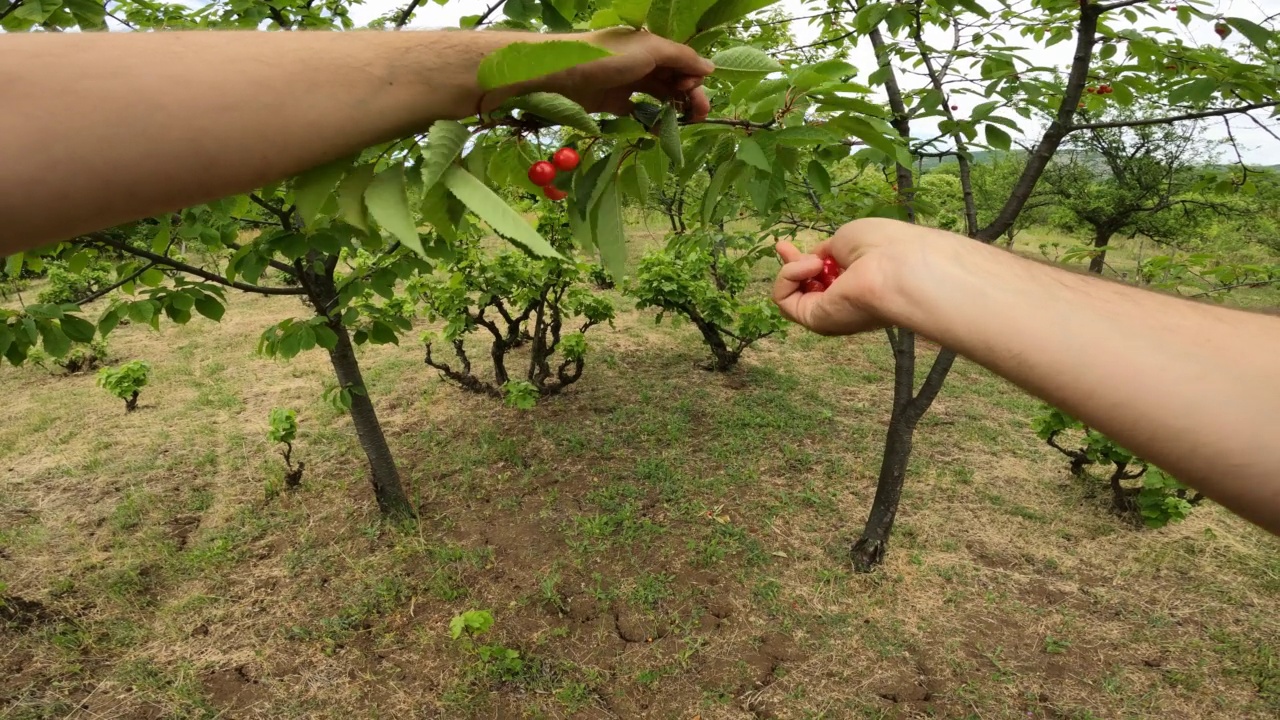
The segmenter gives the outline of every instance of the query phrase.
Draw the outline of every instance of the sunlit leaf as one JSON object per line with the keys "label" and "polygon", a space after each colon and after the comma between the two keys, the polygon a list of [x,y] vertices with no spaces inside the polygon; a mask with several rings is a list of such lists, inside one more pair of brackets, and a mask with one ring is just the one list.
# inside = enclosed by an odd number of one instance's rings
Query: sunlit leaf
{"label": "sunlit leaf", "polygon": [[607,50],[581,41],[556,40],[534,43],[517,41],[491,53],[481,61],[477,75],[477,80],[482,90],[490,90],[542,77],[611,55]]}
{"label": "sunlit leaf", "polygon": [[422,257],[426,257],[409,205],[405,186],[402,166],[395,166],[380,173],[372,180],[365,193],[365,202],[371,215],[383,229],[387,230],[403,244]]}
{"label": "sunlit leaf", "polygon": [[453,166],[444,174],[443,182],[447,189],[499,235],[532,253],[546,257],[561,257],[559,253],[517,212],[478,179],[462,168]]}

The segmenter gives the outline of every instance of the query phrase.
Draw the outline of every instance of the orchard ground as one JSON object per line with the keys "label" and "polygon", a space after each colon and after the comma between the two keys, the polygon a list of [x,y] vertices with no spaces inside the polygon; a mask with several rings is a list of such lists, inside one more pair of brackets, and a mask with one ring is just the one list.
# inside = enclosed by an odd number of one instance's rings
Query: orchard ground
{"label": "orchard ground", "polygon": [[[282,364],[253,355],[259,332],[284,316],[308,314],[294,299],[232,295],[225,322],[120,328],[110,338],[115,362],[145,358],[155,369],[135,414],[94,385],[93,375],[54,376],[36,367],[0,371],[8,400],[0,432],[0,717],[878,718],[928,716],[955,718],[1263,718],[1280,713],[1280,557],[1275,540],[1210,503],[1161,531],[1140,530],[1110,513],[1104,484],[1083,485],[1029,429],[1039,402],[971,363],[961,361],[919,431],[901,512],[885,566],[873,575],[851,574],[846,553],[870,506],[891,392],[892,360],[882,335],[830,340],[796,331],[747,353],[738,371],[718,376],[697,369],[705,352],[693,328],[655,324],[620,297],[618,329],[593,331],[585,377],[564,394],[523,413],[441,383],[413,342],[364,350],[365,376],[422,521],[407,529],[380,522],[350,422],[319,398],[331,371],[319,350]],[[449,619],[470,608],[491,610],[497,623],[477,642],[517,649],[525,664],[501,677],[448,635]],[[307,463],[301,489],[283,491],[283,461],[264,436],[272,406],[298,408],[301,432],[293,456]],[[633,233],[633,255],[656,240],[664,222],[654,218]],[[1231,300],[1255,307],[1280,305],[1275,291],[1242,291]],[[1120,270],[1133,255],[1121,244],[1108,258]],[[1019,247],[1030,252],[1044,237],[1024,232]],[[761,293],[775,266],[757,268]]]}

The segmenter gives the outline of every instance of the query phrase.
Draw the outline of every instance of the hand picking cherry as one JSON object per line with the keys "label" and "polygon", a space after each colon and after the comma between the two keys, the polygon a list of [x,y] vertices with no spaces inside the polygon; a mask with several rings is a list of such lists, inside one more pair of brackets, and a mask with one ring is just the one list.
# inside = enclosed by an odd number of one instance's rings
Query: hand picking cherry
{"label": "hand picking cherry", "polygon": [[824,291],[842,274],[843,270],[831,256],[823,257],[823,268],[819,275],[801,282],[800,291],[807,293]]}

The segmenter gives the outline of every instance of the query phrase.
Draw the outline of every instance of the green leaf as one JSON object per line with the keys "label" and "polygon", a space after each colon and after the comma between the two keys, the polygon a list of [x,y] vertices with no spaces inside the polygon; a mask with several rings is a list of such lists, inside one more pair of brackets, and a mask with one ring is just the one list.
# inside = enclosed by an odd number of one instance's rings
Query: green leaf
{"label": "green leaf", "polygon": [[736,21],[754,12],[773,4],[779,0],[718,0],[697,20],[697,29],[701,31]]}
{"label": "green leaf", "polygon": [[607,50],[581,41],[556,40],[536,43],[518,42],[506,46],[488,55],[481,61],[477,76],[477,80],[482,90],[490,90],[539,78],[611,55]]}
{"label": "green leaf", "polygon": [[794,146],[833,144],[843,140],[840,136],[822,127],[808,126],[797,126],[783,128],[774,132],[773,137],[779,145]]}
{"label": "green leaf", "polygon": [[65,0],[64,5],[70,12],[82,30],[92,30],[105,28],[106,7],[104,3],[93,0]]}
{"label": "green leaf", "polygon": [[701,210],[701,217],[703,225],[711,225],[717,218],[715,211],[724,197],[726,187],[730,185],[745,167],[744,161],[732,160],[717,167],[704,194]]}
{"label": "green leaf", "polygon": [[62,0],[24,0],[21,7],[13,11],[13,16],[31,21],[35,23],[43,23],[59,9],[63,4]]}
{"label": "green leaf", "polygon": [[369,329],[369,336],[371,341],[375,344],[398,344],[399,340],[398,336],[390,325],[381,320],[375,320],[371,325]]}
{"label": "green leaf", "polygon": [[426,257],[409,205],[405,187],[402,166],[395,166],[379,174],[373,179],[365,193],[365,202],[373,218],[385,229],[392,233],[402,244],[411,249],[421,257]]}
{"label": "green leaf", "polygon": [[646,25],[649,31],[659,36],[683,43],[695,34],[699,18],[714,4],[716,0],[652,0],[646,19]]}
{"label": "green leaf", "polygon": [[346,175],[338,186],[338,197],[339,215],[343,221],[367,233],[369,229],[364,201],[364,194],[374,176],[375,168],[371,163],[357,167]]}
{"label": "green leaf", "polygon": [[172,226],[171,228],[171,218],[167,214],[162,217],[159,228],[152,240],[151,249],[154,254],[163,254],[168,248],[170,243]]}
{"label": "green leaf", "polygon": [[60,320],[61,329],[66,336],[74,342],[87,343],[92,341],[95,333],[95,327],[92,323],[77,316],[67,315]]}
{"label": "green leaf", "polygon": [[997,149],[1007,151],[1011,148],[1011,136],[1005,131],[999,127],[988,122],[984,127],[984,130],[987,144]]}
{"label": "green leaf", "polygon": [[739,46],[724,50],[711,57],[711,62],[716,66],[715,75],[729,80],[742,79],[756,75],[761,75],[783,70],[782,65],[758,48],[747,46]]}
{"label": "green leaf", "polygon": [[311,328],[315,336],[316,344],[326,350],[332,350],[336,347],[338,339],[337,334],[330,328],[323,324],[312,324]]}
{"label": "green leaf", "polygon": [[214,321],[220,321],[225,312],[225,307],[215,296],[209,295],[204,295],[195,299],[194,308],[199,314]]}
{"label": "green leaf", "polygon": [[451,216],[448,207],[452,197],[442,184],[437,183],[425,192],[419,208],[424,219],[442,238],[451,243],[457,241],[457,234],[456,225]]}
{"label": "green leaf", "polygon": [[353,162],[349,157],[344,159],[316,167],[301,174],[295,179],[293,189],[296,208],[304,224],[310,227],[339,182]]}
{"label": "green leaf", "polygon": [[737,150],[737,158],[751,166],[767,172],[772,172],[772,166],[760,145],[753,139],[749,137],[741,140]]}
{"label": "green leaf", "polygon": [[829,173],[822,163],[815,159],[809,162],[806,171],[806,177],[809,183],[820,197],[831,194],[831,179]]}
{"label": "green leaf", "polygon": [[651,5],[651,0],[615,0],[613,4],[612,9],[622,21],[638,29],[643,27]]}
{"label": "green leaf", "polygon": [[683,157],[677,111],[674,105],[668,104],[665,109],[658,129],[659,143],[663,151],[671,160],[674,166],[678,168],[683,165]]}
{"label": "green leaf", "polygon": [[[116,307],[104,312],[98,323],[98,331],[104,339],[118,324],[120,319],[119,311]],[[0,329],[2,329],[3,325],[0,325]]]}
{"label": "green leaf", "polygon": [[534,254],[546,257],[558,258],[562,257],[524,218],[491,190],[467,171],[459,167],[451,167],[444,175],[443,182],[449,191],[498,234]]}
{"label": "green leaf", "polygon": [[885,135],[861,118],[846,115],[831,122],[841,129],[864,141],[867,145],[880,151],[892,159],[897,157],[897,146],[892,139]]}
{"label": "green leaf", "polygon": [[591,223],[596,244],[599,249],[602,264],[611,277],[618,283],[625,276],[626,252],[626,245],[617,183],[612,178],[608,178],[598,204],[592,215]]}
{"label": "green leaf", "polygon": [[516,98],[509,104],[515,107],[534,114],[555,124],[574,128],[589,135],[600,135],[600,127],[582,106],[566,97],[555,93],[535,92]]}
{"label": "green leaf", "polygon": [[64,356],[70,348],[71,341],[58,326],[51,322],[43,322],[38,325],[38,330],[43,343],[44,351],[56,358]]}
{"label": "green leaf", "polygon": [[164,277],[163,272],[155,268],[150,268],[142,273],[137,280],[143,284],[150,287],[157,287],[162,284]]}
{"label": "green leaf", "polygon": [[451,120],[438,120],[431,126],[423,155],[422,168],[423,190],[430,190],[443,175],[446,169],[456,160],[470,136],[466,126]]}
{"label": "green leaf", "polygon": [[20,252],[7,257],[5,264],[5,274],[11,277],[16,277],[21,274],[24,262],[25,254]]}
{"label": "green leaf", "polygon": [[1274,42],[1275,33],[1251,21],[1242,18],[1228,17],[1223,20],[1231,27],[1240,32],[1256,47],[1263,52],[1267,52],[1270,43]]}
{"label": "green leaf", "polygon": [[623,20],[617,12],[611,8],[605,8],[594,13],[589,22],[589,28],[595,30],[616,27],[630,24]]}

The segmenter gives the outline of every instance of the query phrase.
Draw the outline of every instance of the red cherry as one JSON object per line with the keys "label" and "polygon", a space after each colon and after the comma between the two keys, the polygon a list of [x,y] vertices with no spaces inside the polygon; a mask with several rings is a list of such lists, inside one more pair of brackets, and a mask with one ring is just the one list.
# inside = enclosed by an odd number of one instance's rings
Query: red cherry
{"label": "red cherry", "polygon": [[835,260],[833,257],[828,256],[823,258],[823,273],[832,275],[833,277],[837,277],[844,271]]}
{"label": "red cherry", "polygon": [[1098,87],[1097,92],[1100,94],[1109,94],[1113,92],[1112,87],[1108,84],[1103,84]]}
{"label": "red cherry", "polygon": [[560,189],[553,185],[547,184],[543,189],[546,197],[553,201],[558,201],[562,200],[568,196],[568,192]]}
{"label": "red cherry", "polygon": [[1215,24],[1214,29],[1215,33],[1221,38],[1224,39],[1231,34],[1232,30],[1227,24],[1220,22]]}
{"label": "red cherry", "polygon": [[951,105],[950,108],[952,111],[956,111],[959,109],[958,105]]}
{"label": "red cherry", "polygon": [[1098,89],[1093,86],[1088,86],[1085,88],[1085,92],[1091,94],[1096,92],[1097,90]]}
{"label": "red cherry", "polygon": [[826,288],[819,279],[810,278],[801,283],[801,290],[805,293],[823,292]]}
{"label": "red cherry", "polygon": [[556,168],[551,162],[545,161],[536,161],[530,168],[528,172],[529,180],[536,185],[545,187],[554,181],[556,174]]}
{"label": "red cherry", "polygon": [[579,165],[580,157],[578,153],[575,149],[568,147],[562,147],[553,154],[551,161],[556,169],[562,172],[571,172]]}

